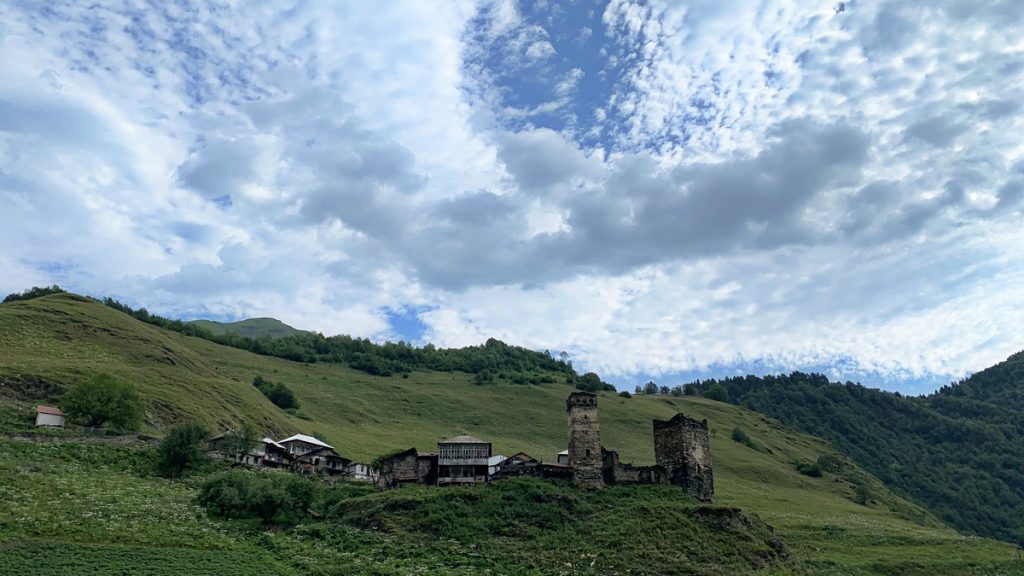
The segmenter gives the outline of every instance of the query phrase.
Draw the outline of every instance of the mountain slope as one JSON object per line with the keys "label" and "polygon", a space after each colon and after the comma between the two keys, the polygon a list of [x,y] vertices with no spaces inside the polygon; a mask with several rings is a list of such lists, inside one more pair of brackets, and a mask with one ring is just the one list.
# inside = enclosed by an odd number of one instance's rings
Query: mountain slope
{"label": "mountain slope", "polygon": [[[99,303],[67,294],[0,305],[0,401],[7,421],[29,422],[32,403],[47,398],[58,400],[59,389],[73,386],[99,370],[133,382],[146,404],[148,430],[157,433],[186,418],[200,419],[216,430],[225,430],[244,417],[270,436],[300,432],[317,435],[337,447],[345,456],[364,461],[393,449],[412,446],[431,451],[438,439],[465,431],[490,440],[498,453],[511,454],[521,450],[550,461],[566,444],[564,399],[574,388],[564,384],[526,385],[507,384],[474,385],[471,375],[462,373],[413,372],[407,376],[381,377],[324,362],[312,365],[266,357],[156,328]],[[818,478],[801,475],[793,464],[835,452],[828,443],[783,427],[779,422],[732,405],[695,397],[623,397],[607,392],[599,396],[603,445],[620,451],[623,461],[653,463],[651,419],[672,417],[677,411],[709,420],[716,482],[716,503],[752,510],[780,533],[797,555],[821,573],[942,573],[977,566],[1000,566],[1014,554],[1011,546],[956,534],[918,507],[890,493],[880,482],[848,461],[840,471]],[[301,413],[291,415],[276,408],[250,384],[257,374],[292,387],[301,405]],[[742,427],[760,450],[730,439],[732,430]],[[858,504],[858,489],[867,492],[867,505]]]}
{"label": "mountain slope", "polygon": [[216,335],[225,334],[236,334],[240,336],[251,338],[265,337],[280,338],[301,333],[302,331],[292,327],[274,318],[252,318],[228,323],[202,319],[189,322]]}
{"label": "mountain slope", "polygon": [[831,383],[824,375],[798,373],[760,378],[752,376],[699,382],[694,389],[711,396],[726,398],[739,405],[764,413],[800,430],[827,439],[903,495],[928,507],[944,520],[965,531],[1024,543],[1024,374],[1024,354],[1014,354],[1008,360],[926,397],[906,397],[849,383]]}

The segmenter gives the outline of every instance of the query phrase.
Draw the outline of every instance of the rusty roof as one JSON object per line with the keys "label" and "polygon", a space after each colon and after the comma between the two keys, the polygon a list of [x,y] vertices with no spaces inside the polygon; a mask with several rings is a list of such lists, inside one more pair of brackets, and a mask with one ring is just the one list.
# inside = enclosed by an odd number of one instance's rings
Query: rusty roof
{"label": "rusty roof", "polygon": [[38,405],[36,411],[38,413],[60,416],[64,416],[65,415],[59,408],[42,405]]}

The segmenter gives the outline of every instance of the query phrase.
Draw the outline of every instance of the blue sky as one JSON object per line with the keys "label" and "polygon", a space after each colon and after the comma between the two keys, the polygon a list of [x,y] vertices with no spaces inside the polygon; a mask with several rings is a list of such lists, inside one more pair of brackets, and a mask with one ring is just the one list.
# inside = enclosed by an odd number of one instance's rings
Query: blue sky
{"label": "blue sky", "polygon": [[1015,1],[849,2],[840,14],[828,3],[722,1],[428,2],[329,5],[315,2],[131,3],[11,2],[0,5],[0,292],[56,282],[74,291],[109,296],[171,316],[228,319],[271,315],[302,329],[461,347],[494,337],[540,350],[567,351],[577,366],[628,388],[649,378],[669,385],[697,377],[803,369],[917,394],[992,364],[1024,347],[1024,227],[1020,226],[1024,193],[1024,4]]}

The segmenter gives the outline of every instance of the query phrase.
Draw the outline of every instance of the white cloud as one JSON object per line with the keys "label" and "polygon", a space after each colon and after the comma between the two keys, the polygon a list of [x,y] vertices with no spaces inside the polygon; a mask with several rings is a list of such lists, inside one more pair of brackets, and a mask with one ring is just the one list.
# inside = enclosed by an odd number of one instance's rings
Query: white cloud
{"label": "white cloud", "polygon": [[[396,337],[384,310],[422,308],[427,338],[441,345],[473,344],[491,336],[541,349],[568,350],[580,367],[623,378],[755,362],[783,369],[834,363],[849,373],[897,378],[954,377],[1023,348],[1019,220],[1024,196],[1023,44],[1019,3],[963,4],[848,3],[848,11],[773,2],[638,3],[614,0],[603,14],[604,34],[540,27],[510,2],[275,7],[265,4],[136,10],[133,6],[1,6],[0,92],[0,287],[10,291],[54,282],[170,313],[276,317],[303,328],[381,338]],[[543,116],[578,104],[593,105],[589,145],[540,122]],[[526,107],[500,104],[522,74],[550,73],[552,95]],[[472,30],[509,48],[486,66],[466,23],[483,18]],[[571,42],[584,43],[594,61],[567,62]]]}

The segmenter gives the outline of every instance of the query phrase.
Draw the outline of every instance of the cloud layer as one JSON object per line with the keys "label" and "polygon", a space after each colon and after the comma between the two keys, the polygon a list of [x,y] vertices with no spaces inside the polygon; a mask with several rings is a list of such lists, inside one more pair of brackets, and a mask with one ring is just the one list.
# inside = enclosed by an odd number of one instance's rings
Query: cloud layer
{"label": "cloud layer", "polygon": [[637,378],[819,367],[840,376],[912,391],[996,362],[1024,346],[1020,225],[1024,198],[1024,43],[1024,11],[1017,2],[846,3],[845,11],[772,2],[612,2],[593,4],[419,2],[385,7],[193,3],[161,7],[10,4],[0,8],[0,62],[6,78],[0,93],[0,291],[56,282],[79,291],[116,297],[169,314],[226,318],[267,315],[320,331],[464,346],[494,336],[535,348],[570,351],[578,365],[625,383]]}

